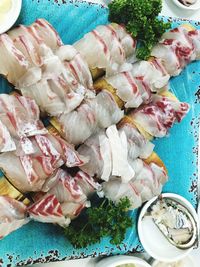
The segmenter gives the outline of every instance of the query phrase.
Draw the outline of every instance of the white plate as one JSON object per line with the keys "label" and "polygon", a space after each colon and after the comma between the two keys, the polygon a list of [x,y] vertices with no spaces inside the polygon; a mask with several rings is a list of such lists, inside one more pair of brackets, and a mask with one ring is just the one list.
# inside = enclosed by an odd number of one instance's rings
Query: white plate
{"label": "white plate", "polygon": [[[143,219],[144,216],[147,210],[151,205],[158,197],[154,197],[154,198],[147,202],[142,209],[138,221],[138,232],[140,240],[144,248],[149,255],[155,259],[165,262],[172,262],[177,261],[187,256],[193,249],[193,247],[188,249],[182,250],[184,249],[179,249],[171,244],[164,236],[152,220],[153,219]],[[199,222],[197,214],[195,210],[191,204],[184,198],[176,194],[168,193],[164,193],[161,197],[167,197],[178,202],[186,207],[191,213],[195,220],[197,224],[198,232],[199,230]]]}
{"label": "white plate", "polygon": [[197,0],[195,4],[188,6],[186,6],[183,4],[178,0],[173,0],[174,3],[179,7],[183,9],[188,10],[194,11],[200,9],[200,0]]}
{"label": "white plate", "polygon": [[109,257],[102,260],[98,262],[95,266],[96,267],[116,267],[123,264],[134,264],[135,266],[136,267],[151,267],[147,262],[139,258],[131,256],[112,256],[114,257]]}
{"label": "white plate", "polygon": [[14,24],[18,18],[21,10],[22,4],[22,0],[12,0],[12,5],[11,10],[4,16],[6,16],[2,23],[1,25],[0,23],[0,34],[1,34],[9,30]]}

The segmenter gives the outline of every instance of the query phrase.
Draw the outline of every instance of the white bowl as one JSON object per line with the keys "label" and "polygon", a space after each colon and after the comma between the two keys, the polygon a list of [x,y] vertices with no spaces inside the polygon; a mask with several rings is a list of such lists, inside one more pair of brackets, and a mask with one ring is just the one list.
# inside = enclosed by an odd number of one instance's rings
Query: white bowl
{"label": "white bowl", "polygon": [[[147,210],[151,205],[158,197],[154,197],[154,198],[147,202],[142,209],[138,221],[138,232],[140,240],[144,248],[149,255],[155,259],[165,262],[172,262],[177,261],[185,257],[192,251],[193,247],[183,250],[184,249],[179,249],[171,244],[164,236],[160,231],[153,221],[149,218],[143,219],[144,216]],[[167,197],[178,202],[187,208],[195,219],[199,233],[199,222],[197,214],[194,208],[189,201],[182,197],[176,194],[168,193],[164,193],[161,197]]]}
{"label": "white bowl", "polygon": [[22,0],[12,0],[12,6],[11,10],[7,13],[5,18],[3,22],[2,23],[1,25],[0,23],[0,34],[1,34],[9,30],[14,24],[18,18],[21,10],[22,4]]}
{"label": "white bowl", "polygon": [[[182,260],[184,264],[183,267],[197,267],[197,265],[195,263],[194,258],[193,260],[192,256],[188,256],[182,259]],[[161,261],[155,260],[152,262],[152,267],[157,267],[157,264],[162,262],[159,262]],[[180,265],[181,267],[183,266],[181,265]],[[166,266],[168,266],[167,264]],[[178,265],[178,262],[177,263]]]}
{"label": "white bowl", "polygon": [[131,256],[113,256],[111,257],[105,258],[99,261],[95,266],[96,267],[116,267],[123,264],[131,264],[131,263],[135,265],[135,267],[151,267],[147,262],[139,258]]}
{"label": "white bowl", "polygon": [[195,4],[188,6],[186,6],[183,4],[178,0],[173,0],[174,3],[179,7],[183,9],[188,10],[194,11],[200,9],[200,0],[197,0]]}

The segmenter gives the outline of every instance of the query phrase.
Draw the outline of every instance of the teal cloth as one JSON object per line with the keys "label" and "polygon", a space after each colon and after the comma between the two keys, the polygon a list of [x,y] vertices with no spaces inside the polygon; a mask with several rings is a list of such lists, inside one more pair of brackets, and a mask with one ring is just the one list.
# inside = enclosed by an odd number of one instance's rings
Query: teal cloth
{"label": "teal cloth", "polygon": [[[200,107],[199,100],[195,94],[199,88],[200,82],[200,63],[196,62],[191,64],[183,71],[181,75],[171,80],[171,86],[172,90],[180,100],[189,102],[191,106],[190,112],[180,125],[174,126],[168,137],[159,140],[155,140],[156,150],[165,163],[169,172],[169,181],[164,188],[164,192],[170,192],[177,193],[185,197],[196,207],[197,201],[197,144],[198,122],[200,111]],[[0,241],[0,266],[11,266],[29,264],[35,262],[45,262],[84,257],[92,255],[124,254],[128,251],[141,251],[142,248],[137,235],[136,228],[138,210],[130,213],[135,222],[133,227],[129,230],[123,243],[119,246],[114,246],[109,243],[109,239],[103,239],[100,244],[96,244],[85,249],[74,249],[69,243],[63,235],[63,231],[58,226],[32,222]],[[91,4],[84,2],[71,1],[35,0],[23,0],[23,6],[21,14],[16,24],[31,24],[36,18],[45,18],[54,26],[62,38],[63,42],[67,44],[71,44],[82,37],[85,33],[91,30],[100,24],[104,24],[108,23],[108,10],[96,4]],[[2,77],[0,83],[1,92],[8,92],[11,88]],[[173,22],[173,26],[179,25],[181,21],[177,20]]]}

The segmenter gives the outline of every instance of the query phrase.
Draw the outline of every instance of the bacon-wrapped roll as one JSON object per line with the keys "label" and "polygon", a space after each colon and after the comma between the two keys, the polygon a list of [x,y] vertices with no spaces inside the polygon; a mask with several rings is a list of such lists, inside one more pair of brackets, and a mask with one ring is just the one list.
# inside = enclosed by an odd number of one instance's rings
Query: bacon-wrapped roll
{"label": "bacon-wrapped roll", "polygon": [[29,222],[29,220],[27,217],[27,208],[23,203],[11,198],[12,197],[4,196],[0,196],[0,239],[1,239],[6,236],[10,233],[16,230]]}
{"label": "bacon-wrapped roll", "polygon": [[168,32],[164,33],[160,41],[153,49],[151,55],[157,58],[161,59],[163,64],[170,76],[174,76],[179,75],[182,70],[186,65],[192,61],[200,58],[200,31],[194,28],[190,25],[181,25],[180,27],[173,29]]}
{"label": "bacon-wrapped roll", "polygon": [[146,105],[140,107],[139,109],[131,111],[128,115],[132,119],[134,123],[144,136],[148,138],[157,137],[163,137],[167,135],[168,131],[173,125],[176,122],[180,122],[185,116],[189,110],[189,106],[187,103],[179,102],[175,96],[169,92],[166,92],[161,95],[154,95],[152,98],[152,102]]}
{"label": "bacon-wrapped roll", "polygon": [[127,63],[124,62],[128,59],[130,61],[134,61],[134,55],[136,46],[136,42],[132,38],[125,30],[122,26],[113,23],[108,25],[100,25],[94,30],[88,33],[80,40],[75,43],[74,46],[81,54],[88,64],[91,70],[94,80],[98,78],[105,71],[107,76],[117,73],[121,70],[127,67]]}
{"label": "bacon-wrapped roll", "polygon": [[165,170],[164,165],[161,167],[152,161],[150,164],[146,164],[145,162],[140,159],[135,159],[137,160],[131,162],[131,164],[134,168],[136,173],[134,178],[127,183],[123,183],[116,177],[112,177],[109,181],[102,184],[104,195],[109,199],[117,203],[121,198],[126,197],[129,199],[131,204],[130,209],[134,209],[140,207],[142,203],[151,199],[151,198],[160,194],[162,190],[162,187],[168,179],[167,174]]}
{"label": "bacon-wrapped roll", "polygon": [[[25,154],[18,155],[14,152],[6,152],[0,155],[0,167],[4,172],[6,176],[16,188],[22,192],[39,191],[41,190],[47,178],[53,174],[55,170],[64,164],[69,167],[81,166],[88,160],[76,152],[72,146],[59,137],[51,134],[46,135],[39,135],[30,138],[31,147],[29,155]],[[11,169],[10,166],[14,166]]]}
{"label": "bacon-wrapped roll", "polygon": [[118,106],[112,94],[106,91],[103,91],[97,95],[94,99],[87,100],[82,103],[77,109],[72,112],[68,114],[64,114],[56,118],[51,119],[50,121],[55,128],[57,129],[64,139],[73,144],[78,145],[82,143],[100,128],[106,128],[113,124],[118,123],[121,119],[123,117],[124,113]]}
{"label": "bacon-wrapped roll", "polygon": [[85,207],[89,206],[89,202],[87,200],[87,196],[94,192],[95,189],[101,187],[93,179],[86,174],[80,171],[73,177],[60,168],[57,172],[57,180],[53,187],[46,194],[41,197],[40,193],[36,194],[33,198],[37,201],[29,209],[29,213],[32,218],[38,221],[52,223],[57,223],[63,226],[67,226],[71,220],[78,216]]}

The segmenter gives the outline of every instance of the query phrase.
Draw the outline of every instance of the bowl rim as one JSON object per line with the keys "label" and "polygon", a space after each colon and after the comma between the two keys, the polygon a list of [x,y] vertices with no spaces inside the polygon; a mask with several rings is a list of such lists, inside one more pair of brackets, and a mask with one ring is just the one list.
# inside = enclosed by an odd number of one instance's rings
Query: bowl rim
{"label": "bowl rim", "polygon": [[135,256],[123,255],[116,255],[118,256],[113,256],[106,258],[105,258],[101,260],[95,264],[95,267],[102,267],[100,266],[107,267],[117,267],[118,265],[125,264],[139,264],[143,267],[151,267],[151,265],[147,262],[144,260],[140,258]]}
{"label": "bowl rim", "polygon": [[[194,259],[191,255],[187,255],[187,256],[182,259],[187,259],[187,258],[192,262],[192,266],[189,267],[196,267],[196,265]],[[154,259],[151,263],[151,267],[157,267],[155,265],[161,261]]]}
{"label": "bowl rim", "polygon": [[[159,261],[168,262],[172,262],[180,260],[189,255],[190,253],[193,249],[193,247],[189,248],[185,250],[181,250],[185,253],[180,253],[180,255],[173,258],[167,258],[159,256],[153,251],[148,249],[142,239],[143,239],[142,228],[142,219],[145,214],[147,209],[159,196],[155,196],[147,202],[145,204],[142,208],[140,213],[139,216],[137,226],[139,238],[141,242],[141,243],[145,250],[150,256]],[[195,209],[189,201],[183,197],[177,194],[171,193],[161,193],[162,197],[166,197],[174,199],[178,201],[192,212],[193,215],[197,225],[198,234],[199,234],[200,224],[199,222],[197,213]]]}
{"label": "bowl rim", "polygon": [[186,10],[190,11],[188,10],[193,11],[200,9],[200,1],[198,0],[197,1],[196,3],[190,6],[186,6],[179,2],[181,1],[178,0],[173,0],[174,3],[179,7],[185,10]]}
{"label": "bowl rim", "polygon": [[20,14],[22,7],[22,0],[12,0],[12,4],[15,5],[14,10],[13,10],[11,19],[7,20],[0,25],[0,34],[2,34],[6,32],[14,25],[18,18]]}

